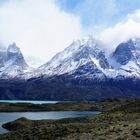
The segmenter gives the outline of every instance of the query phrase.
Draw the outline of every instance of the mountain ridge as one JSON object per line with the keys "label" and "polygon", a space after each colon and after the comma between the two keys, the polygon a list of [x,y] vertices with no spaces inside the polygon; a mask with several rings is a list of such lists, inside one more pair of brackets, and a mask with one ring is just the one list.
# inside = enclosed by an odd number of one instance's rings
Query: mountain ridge
{"label": "mountain ridge", "polygon": [[[29,67],[24,58],[20,50],[16,45],[15,43],[14,43],[10,45],[9,46],[6,51],[0,51],[1,55],[0,60],[0,66],[1,66],[0,70],[4,72],[5,71],[4,66],[5,64],[8,65],[7,63],[11,63],[12,64],[14,68],[17,62],[15,61],[18,61],[19,68],[17,68],[17,70],[22,72],[16,73],[18,74],[9,75],[9,78],[12,77],[12,78],[17,77],[25,79],[29,79],[35,77],[35,78],[40,77],[44,74],[44,77],[49,77],[57,75],[70,74],[74,74],[74,72],[76,76],[86,76],[86,74],[89,78],[93,77],[93,80],[96,76],[101,78],[101,80],[105,77],[110,79],[111,78],[115,78],[117,79],[121,77],[124,78],[129,78],[131,77],[140,79],[140,40],[139,38],[135,38],[129,39],[129,40],[119,44],[114,51],[110,56],[110,58],[108,58],[105,51],[104,50],[104,45],[101,41],[97,40],[90,36],[83,39],[78,39],[80,40],[75,41],[61,52],[57,53],[51,60],[37,68],[31,71],[30,72]],[[14,58],[14,62],[9,62],[12,60],[13,61]],[[114,62],[116,63],[114,66]]]}
{"label": "mountain ridge", "polygon": [[[36,69],[31,72],[22,72],[12,77],[4,77],[0,78],[0,99],[10,99],[33,100],[58,100],[62,101],[83,100],[98,100],[108,98],[135,98],[140,97],[140,74],[139,72],[140,68],[137,64],[139,61],[139,49],[140,45],[136,43],[140,40],[140,39],[136,40],[134,39],[130,41],[129,40],[118,45],[115,51],[111,55],[110,59],[115,61],[115,63],[119,63],[116,66],[111,63],[107,57],[101,42],[92,38],[84,40],[79,40],[72,43],[69,47],[65,49],[61,52],[57,54],[48,62]],[[19,49],[13,48],[16,46],[12,46],[12,55],[8,55],[12,62],[10,66],[10,70],[16,68],[18,63],[19,69],[23,69],[22,66],[27,65],[21,52],[18,52]],[[125,57],[131,53],[132,55],[131,57]],[[3,55],[6,56],[7,52],[5,52]],[[122,56],[126,58],[121,60]],[[0,62],[4,61],[0,58]],[[3,67],[2,64],[1,62],[1,67]],[[128,47],[130,49],[125,49]],[[11,48],[10,51],[11,54]],[[20,59],[16,58],[22,58]]]}
{"label": "mountain ridge", "polygon": [[[129,78],[131,77],[140,79],[140,68],[136,62],[137,62],[136,60],[140,58],[139,52],[140,40],[139,38],[131,39],[118,45],[113,53],[112,53],[110,58],[107,57],[106,53],[103,48],[104,48],[103,44],[101,42],[90,37],[90,38],[83,39],[75,41],[69,46],[61,52],[57,53],[50,61],[42,65],[38,68],[32,73],[28,73],[24,76],[28,79],[34,77],[40,77],[44,75],[44,77],[48,77],[58,75],[69,74],[69,75],[74,73],[75,72],[76,72],[78,77],[78,69],[80,70],[81,75],[79,75],[80,76],[82,76],[81,68],[83,67],[83,73],[88,74],[89,73],[89,78],[94,76],[90,74],[92,70],[92,74],[96,74],[96,76],[95,77],[100,77],[98,74],[103,75],[103,77],[109,78],[114,78],[118,79],[123,78]],[[131,50],[129,50],[130,53],[128,55],[129,44],[131,47],[132,51],[138,49],[137,51],[138,56],[137,58],[135,54],[135,62],[133,61],[128,60],[128,62],[124,64],[118,62],[117,58],[118,56],[122,62],[127,56],[131,53]],[[110,63],[109,59],[113,60],[117,64],[117,68],[111,61]],[[126,50],[122,44],[126,44],[125,46]],[[136,47],[133,45],[137,45],[137,48],[133,50]],[[89,66],[91,68],[88,70]],[[101,81],[103,79],[101,76]]]}

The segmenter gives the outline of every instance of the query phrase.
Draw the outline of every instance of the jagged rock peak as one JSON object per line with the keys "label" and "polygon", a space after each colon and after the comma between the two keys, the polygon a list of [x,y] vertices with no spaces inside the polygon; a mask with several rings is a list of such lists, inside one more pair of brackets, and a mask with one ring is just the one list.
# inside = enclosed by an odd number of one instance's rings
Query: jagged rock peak
{"label": "jagged rock peak", "polygon": [[8,47],[7,51],[13,53],[21,53],[20,48],[16,45],[15,41],[14,43],[10,44]]}
{"label": "jagged rock peak", "polygon": [[115,51],[114,50],[113,56],[118,63],[122,65],[126,65],[130,60],[135,61],[139,61],[140,59],[140,38],[131,38],[133,39],[129,39],[129,40],[118,45],[118,46]]}
{"label": "jagged rock peak", "polygon": [[78,39],[77,41],[73,41],[73,43],[61,52],[57,54],[47,63],[38,68],[36,75],[38,78],[38,76],[43,74],[48,75],[59,75],[67,73],[73,73],[78,70],[84,67],[85,69],[85,73],[91,73],[91,69],[92,69],[92,73],[96,73],[100,71],[101,74],[105,69],[106,69],[110,68],[109,64],[105,56],[105,54],[103,50],[102,49],[101,43],[93,38],[94,37],[86,37],[82,39]]}

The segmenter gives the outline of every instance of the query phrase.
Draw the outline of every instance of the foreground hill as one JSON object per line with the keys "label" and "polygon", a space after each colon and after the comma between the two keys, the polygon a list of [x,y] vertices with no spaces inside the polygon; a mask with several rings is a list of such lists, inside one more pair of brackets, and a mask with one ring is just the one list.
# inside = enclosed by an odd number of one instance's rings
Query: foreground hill
{"label": "foreground hill", "polygon": [[[105,109],[106,111],[104,113],[99,115],[95,117],[91,117],[73,118],[58,120],[57,121],[51,120],[45,120],[35,121],[29,120],[25,118],[21,118],[12,122],[4,124],[3,127],[6,128],[12,132],[9,132],[9,133],[1,135],[0,138],[2,140],[13,140],[17,139],[22,140],[26,140],[26,139],[30,140],[34,139],[35,140],[45,140],[43,139],[50,140],[78,140],[76,139],[85,140],[87,139],[92,140],[101,140],[105,139],[118,140],[133,140],[131,139],[139,140],[140,136],[140,100],[138,99],[136,100],[122,100],[114,101],[112,100],[104,102],[101,103],[101,107],[104,103]],[[108,104],[114,104],[113,108]],[[106,110],[106,106],[108,109]],[[119,101],[119,106],[118,104]]]}
{"label": "foreground hill", "polygon": [[50,77],[50,79],[44,80],[42,78],[32,79],[28,80],[30,81],[15,81],[17,80],[12,81],[8,81],[6,80],[0,81],[0,99],[11,99],[15,100],[19,99],[24,100],[49,100],[66,101],[95,100],[99,100],[107,98],[113,98],[117,97],[126,98],[136,98],[140,97],[140,82],[132,79],[122,80],[117,81],[111,80],[103,82],[99,82],[89,81],[89,79],[83,79],[85,80],[77,79],[71,79],[71,77],[63,76],[65,77]]}

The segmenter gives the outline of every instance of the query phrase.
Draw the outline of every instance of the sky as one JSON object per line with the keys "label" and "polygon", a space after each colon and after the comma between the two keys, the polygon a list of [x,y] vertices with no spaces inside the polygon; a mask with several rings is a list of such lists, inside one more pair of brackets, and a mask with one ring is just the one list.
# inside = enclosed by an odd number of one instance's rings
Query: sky
{"label": "sky", "polygon": [[19,46],[29,64],[33,64],[34,61],[39,63],[37,63],[36,67],[46,62],[52,58],[57,52],[61,51],[72,43],[72,41],[87,35],[91,35],[96,38],[102,41],[106,44],[106,49],[112,52],[119,43],[128,39],[132,37],[140,37],[140,0],[21,0],[0,0],[0,44],[7,46],[13,42],[16,42],[17,46]]}

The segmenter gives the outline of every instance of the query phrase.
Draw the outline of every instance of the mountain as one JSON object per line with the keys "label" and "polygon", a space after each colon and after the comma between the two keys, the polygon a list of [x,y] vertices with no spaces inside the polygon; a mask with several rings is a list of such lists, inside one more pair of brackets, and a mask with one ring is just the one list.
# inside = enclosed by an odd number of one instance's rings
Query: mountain
{"label": "mountain", "polygon": [[8,49],[3,49],[5,48],[0,49],[0,77],[5,78],[12,77],[10,78],[19,77],[23,79],[27,79],[41,77],[45,78],[64,75],[76,79],[89,79],[100,81],[108,79],[116,79],[133,78],[140,79],[140,38],[132,38],[125,42],[119,44],[111,55],[111,56],[108,60],[104,49],[104,45],[102,42],[91,37],[85,37],[85,38],[73,41],[73,43],[61,52],[57,54],[48,62],[42,65],[31,72],[29,71],[29,67],[25,61],[23,56],[20,50],[15,43],[9,45]]}
{"label": "mountain", "polygon": [[13,78],[17,76],[19,76],[25,72],[29,70],[29,67],[25,61],[23,56],[20,50],[16,45],[15,43],[12,44],[7,47],[9,48],[0,51],[0,77],[5,79],[6,78]]}
{"label": "mountain", "polygon": [[132,38],[125,42],[118,45],[118,46],[114,52],[112,56],[112,60],[113,59],[116,61],[117,67],[115,65],[114,69],[116,70],[118,76],[131,77],[140,78],[140,38]]}
{"label": "mountain", "polygon": [[41,75],[45,75],[46,77],[50,76],[61,75],[65,74],[74,75],[77,77],[102,78],[100,77],[104,78],[105,76],[106,71],[111,68],[106,58],[105,53],[103,50],[103,44],[99,41],[96,40],[91,37],[88,37],[83,39],[75,41],[68,47],[61,52],[57,54],[47,63],[39,67],[30,77],[40,77]]}
{"label": "mountain", "polygon": [[48,62],[33,71],[32,72],[28,71],[28,67],[20,50],[15,44],[10,45],[6,51],[0,51],[1,55],[0,60],[0,71],[1,69],[0,75],[3,80],[0,79],[0,99],[12,99],[35,100],[70,100],[68,101],[77,100],[98,100],[108,98],[135,98],[140,97],[140,64],[140,39],[136,38],[131,39],[118,45],[115,50],[110,56],[110,58],[107,57],[104,49],[104,45],[101,41],[93,39],[91,36],[86,38],[75,41],[69,46],[61,52],[57,54]]}
{"label": "mountain", "polygon": [[23,77],[27,79],[41,77],[46,78],[54,76],[59,76],[64,75],[70,77],[74,79],[87,79],[97,81],[103,81],[107,79],[112,79],[117,80],[127,78],[133,78],[140,79],[140,39],[138,38],[134,38],[127,41],[119,44],[111,55],[111,56],[108,60],[104,49],[104,45],[102,42],[91,37],[87,37],[73,42],[73,43],[61,52],[55,55],[50,61],[45,64],[41,66],[31,73],[26,73]]}

